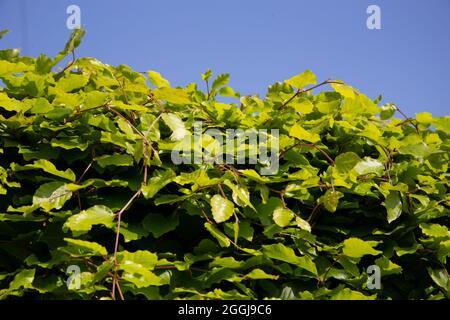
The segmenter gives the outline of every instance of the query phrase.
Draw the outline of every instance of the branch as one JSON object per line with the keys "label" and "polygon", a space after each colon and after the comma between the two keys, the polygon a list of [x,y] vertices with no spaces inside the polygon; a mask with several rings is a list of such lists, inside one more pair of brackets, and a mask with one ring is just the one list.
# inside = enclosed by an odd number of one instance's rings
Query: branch
{"label": "branch", "polygon": [[334,166],[335,165],[335,161],[322,149],[315,144],[311,143],[309,144],[301,143],[297,143],[290,147],[280,153],[280,158],[284,156],[288,151],[294,148],[299,146],[302,147],[310,147],[315,149],[321,152],[326,157],[330,164]]}
{"label": "branch", "polygon": [[93,164],[94,160],[91,160],[91,161],[85,169],[79,178],[76,182],[76,184],[80,183],[83,178],[85,175],[89,170]]}
{"label": "branch", "polygon": [[124,116],[119,112],[112,108],[111,106],[107,106],[108,111],[109,110],[120,117],[130,125],[137,134],[143,138],[144,142],[146,145],[150,145],[150,143],[149,141],[142,132],[138,129]]}
{"label": "branch", "polygon": [[117,256],[120,236],[121,217],[124,211],[126,211],[135,199],[141,194],[141,190],[139,189],[122,208],[117,214],[117,226],[115,243],[113,259],[114,267],[114,272],[112,289],[112,293],[111,295],[114,300],[115,298],[115,291],[116,285],[119,289],[119,294],[121,295],[121,299],[123,299],[117,278],[118,268]]}
{"label": "branch", "polygon": [[337,81],[333,81],[330,79],[328,79],[316,85],[306,89],[298,89],[292,97],[291,97],[281,105],[279,109],[281,110],[282,109],[290,102],[301,94],[306,92],[311,91],[317,88],[327,84],[337,83],[338,84],[342,84],[342,82]]}
{"label": "branch", "polygon": [[57,74],[57,77],[62,74],[73,65],[76,59],[75,58],[75,50],[73,50],[71,51],[72,55],[72,61],[62,70]]}
{"label": "branch", "polygon": [[403,122],[407,122],[411,123],[411,125],[415,128],[417,133],[419,134],[419,130],[416,124],[412,121],[414,119],[409,117],[399,108],[399,107],[395,105],[396,110],[405,118],[405,121]]}
{"label": "branch", "polygon": [[317,203],[315,207],[314,207],[312,212],[310,216],[308,217],[307,222],[311,222],[314,217],[316,213],[317,211],[318,213],[318,208],[322,205],[319,203]]}

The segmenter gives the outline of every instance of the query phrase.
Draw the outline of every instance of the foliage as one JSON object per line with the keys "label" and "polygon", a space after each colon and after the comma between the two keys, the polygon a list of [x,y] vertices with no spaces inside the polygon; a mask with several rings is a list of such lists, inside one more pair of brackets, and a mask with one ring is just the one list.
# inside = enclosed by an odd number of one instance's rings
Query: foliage
{"label": "foliage", "polygon": [[[84,32],[77,29],[64,49],[53,59],[42,55],[37,58],[20,56],[17,50],[0,51],[0,161],[0,298],[79,299],[105,299],[111,297],[158,299],[442,299],[450,297],[450,283],[448,273],[450,248],[449,215],[449,183],[450,117],[434,117],[425,111],[414,118],[399,119],[394,117],[397,108],[391,104],[381,105],[341,81],[327,81],[317,84],[315,75],[309,71],[270,86],[266,97],[242,96],[228,86],[229,76],[225,73],[214,78],[210,70],[202,76],[207,88],[204,93],[195,82],[183,87],[174,87],[157,72],[139,73],[124,65],[113,67],[92,58],[78,58],[61,71],[51,71],[79,45]],[[279,129],[279,169],[276,174],[263,176],[258,171],[265,164],[173,164],[171,153],[177,143],[194,132],[194,121],[203,121],[204,129]],[[369,290],[367,267],[377,265],[381,270],[381,288]],[[66,287],[67,269],[74,265],[80,267],[79,288],[73,276]],[[313,89],[329,85],[333,90],[313,93]]]}

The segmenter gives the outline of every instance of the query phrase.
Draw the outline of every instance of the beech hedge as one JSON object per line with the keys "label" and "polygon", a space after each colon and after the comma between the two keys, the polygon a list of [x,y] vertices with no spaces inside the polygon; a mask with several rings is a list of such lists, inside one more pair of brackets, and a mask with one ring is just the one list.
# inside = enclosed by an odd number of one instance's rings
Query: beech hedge
{"label": "beech hedge", "polygon": [[[342,81],[329,79],[318,83],[314,74],[308,71],[270,86],[264,98],[254,95],[243,96],[228,86],[229,74],[215,76],[208,70],[197,83],[175,88],[156,71],[136,72],[126,65],[112,66],[90,57],[77,58],[61,68],[61,62],[71,58],[85,32],[79,29],[74,32],[63,50],[53,58],[41,55],[36,58],[21,56],[16,49],[0,50],[0,299],[55,299],[448,299],[450,295],[449,267],[450,241],[449,178],[450,116],[434,117],[426,111],[409,118],[393,104],[380,104],[381,97],[373,100]],[[269,174],[261,173],[270,163],[260,157],[251,162],[251,150],[257,155],[268,150],[241,133],[256,132],[270,142],[270,150],[276,150],[277,167]],[[236,161],[237,153],[227,153],[227,161],[219,161],[213,150],[222,150],[217,134],[229,139],[230,129],[242,140],[237,148],[245,153],[244,161]],[[212,161],[174,161],[173,154],[180,145]],[[203,136],[200,144],[188,144],[199,122]]]}

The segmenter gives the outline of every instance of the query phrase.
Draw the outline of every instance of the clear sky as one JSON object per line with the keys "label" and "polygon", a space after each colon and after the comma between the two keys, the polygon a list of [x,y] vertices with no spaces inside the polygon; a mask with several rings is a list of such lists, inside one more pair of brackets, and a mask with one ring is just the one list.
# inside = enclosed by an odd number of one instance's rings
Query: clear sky
{"label": "clear sky", "polygon": [[[77,56],[92,56],[112,65],[124,63],[139,71],[158,70],[175,85],[183,85],[194,81],[201,82],[200,74],[210,67],[216,73],[231,73],[231,85],[243,94],[263,94],[271,83],[284,80],[307,69],[315,71],[319,81],[329,78],[341,79],[373,98],[382,93],[384,102],[393,102],[410,115],[426,110],[436,115],[450,115],[450,0],[307,0],[229,0],[225,1],[207,0],[145,0],[115,1],[111,0],[0,0],[0,28],[13,31],[0,41],[0,48],[21,47],[25,54],[34,56],[40,53],[55,55],[64,45],[70,33],[66,26],[67,6],[74,3],[81,8],[81,22],[87,31],[84,41],[77,51]],[[369,30],[366,25],[367,16],[366,9],[371,3],[381,7],[381,30]]]}

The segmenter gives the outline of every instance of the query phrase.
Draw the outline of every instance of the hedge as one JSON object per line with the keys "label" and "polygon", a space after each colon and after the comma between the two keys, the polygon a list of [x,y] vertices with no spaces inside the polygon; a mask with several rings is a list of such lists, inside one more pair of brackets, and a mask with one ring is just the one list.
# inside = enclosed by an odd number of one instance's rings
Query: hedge
{"label": "hedge", "polygon": [[[112,66],[90,57],[75,58],[74,52],[85,32],[76,29],[63,50],[54,59],[41,54],[37,58],[22,56],[14,49],[0,50],[0,295],[2,299],[420,299],[448,299],[450,295],[449,267],[450,241],[449,178],[450,116],[434,117],[426,111],[409,118],[393,104],[381,104],[381,97],[373,100],[341,80],[318,81],[310,70],[269,87],[266,96],[242,95],[228,86],[229,74],[214,76],[209,69],[199,83],[190,83],[184,87],[174,87],[156,71],[136,72],[126,65]],[[241,141],[232,153],[226,151],[219,138]],[[178,159],[180,148],[191,152]],[[258,134],[257,144],[250,138],[252,132]],[[223,150],[227,161],[219,161]],[[66,66],[60,67],[65,58],[70,60]]]}

